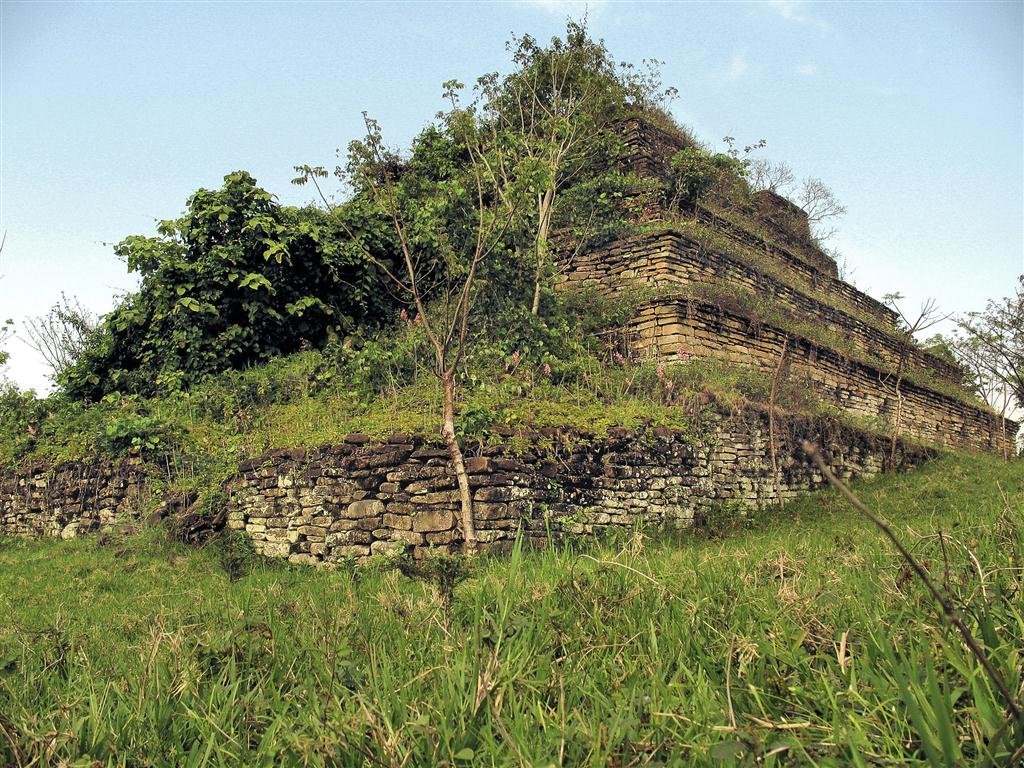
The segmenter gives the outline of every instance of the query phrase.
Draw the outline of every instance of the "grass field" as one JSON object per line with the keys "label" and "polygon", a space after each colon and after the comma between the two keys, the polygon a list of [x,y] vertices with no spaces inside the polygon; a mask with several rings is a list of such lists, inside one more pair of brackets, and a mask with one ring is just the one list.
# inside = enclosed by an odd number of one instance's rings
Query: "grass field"
{"label": "grass field", "polygon": [[[439,560],[416,574],[385,561],[366,568],[330,572],[256,562],[236,542],[189,550],[154,530],[123,539],[31,542],[0,540],[0,764],[161,766],[252,765],[432,766],[859,765],[1005,765],[1024,736],[1024,727],[1005,725],[1002,702],[957,635],[945,626],[928,595],[884,539],[835,494],[822,492],[729,531],[720,529],[667,540],[634,532],[603,544],[472,561]],[[857,484],[857,493],[888,520],[950,596],[1010,687],[1021,696],[1024,643],[1024,463],[949,456],[915,473]]]}

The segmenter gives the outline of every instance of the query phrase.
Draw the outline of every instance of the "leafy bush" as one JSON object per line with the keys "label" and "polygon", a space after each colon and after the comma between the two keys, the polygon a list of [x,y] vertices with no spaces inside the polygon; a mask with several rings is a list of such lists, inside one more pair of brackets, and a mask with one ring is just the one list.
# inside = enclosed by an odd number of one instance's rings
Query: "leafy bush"
{"label": "leafy bush", "polygon": [[389,244],[370,211],[343,209],[330,214],[310,208],[283,208],[245,172],[229,173],[221,190],[199,190],[189,199],[187,212],[181,218],[160,223],[157,237],[131,236],[114,249],[142,279],[139,291],[124,298],[77,361],[59,379],[71,397],[96,400],[107,392],[153,392],[179,389],[210,373],[265,361],[355,330],[359,324],[379,322],[395,302],[384,286],[385,279],[342,234],[342,229],[355,230],[385,257]]}
{"label": "leafy bush", "polygon": [[672,206],[693,207],[712,191],[723,192],[728,191],[740,184],[746,172],[746,162],[731,154],[725,153],[712,154],[696,147],[687,147],[673,157],[671,163],[671,176],[669,184],[669,195]]}
{"label": "leafy bush", "polygon": [[39,433],[39,425],[46,419],[48,411],[44,402],[35,397],[33,391],[22,392],[12,385],[0,383],[0,463],[10,463],[20,460],[31,452],[35,447]]}
{"label": "leafy bush", "polygon": [[111,420],[102,433],[103,440],[99,444],[100,449],[116,455],[135,451],[148,454],[160,447],[167,435],[167,426],[158,418],[131,413]]}

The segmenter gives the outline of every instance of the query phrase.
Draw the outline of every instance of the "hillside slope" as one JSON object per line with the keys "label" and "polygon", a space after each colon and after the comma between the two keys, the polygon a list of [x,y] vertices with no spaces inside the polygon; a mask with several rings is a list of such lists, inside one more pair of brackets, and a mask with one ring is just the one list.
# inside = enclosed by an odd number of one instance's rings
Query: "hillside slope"
{"label": "hillside slope", "polygon": [[[511,560],[430,560],[425,566],[379,556],[368,569],[326,571],[253,561],[237,538],[195,550],[169,543],[157,529],[136,537],[66,541],[0,541],[0,762],[81,765],[722,765],[842,765],[1005,764],[1014,734],[1000,731],[1001,707],[977,665],[939,619],[930,600],[885,541],[833,493],[819,493],[745,524],[725,509],[696,533],[657,542],[629,532],[591,548],[515,553]],[[1021,690],[1024,622],[1020,599],[1024,540],[1024,478],[1019,465],[974,455],[944,457],[913,473],[881,477],[855,486],[867,503],[883,513],[937,581],[961,604],[963,615],[1016,692]]]}

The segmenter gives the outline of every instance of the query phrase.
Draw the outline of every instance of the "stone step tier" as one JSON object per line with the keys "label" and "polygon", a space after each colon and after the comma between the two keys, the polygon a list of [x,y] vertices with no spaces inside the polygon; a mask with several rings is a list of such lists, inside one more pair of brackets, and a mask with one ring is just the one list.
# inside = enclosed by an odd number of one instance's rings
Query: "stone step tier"
{"label": "stone step tier", "polygon": [[[637,354],[676,362],[681,349],[691,357],[706,356],[762,371],[771,377],[778,368],[784,345],[787,349],[782,370],[787,379],[802,379],[827,403],[879,430],[892,430],[898,408],[895,376],[781,329],[766,325],[710,304],[666,298],[653,300],[642,306],[628,329]],[[1012,453],[1018,424],[956,397],[904,380],[899,387],[903,401],[899,433],[937,447]]]}
{"label": "stone step tier", "polygon": [[[712,225],[725,236],[743,244],[772,251],[786,262],[794,262],[834,278],[838,277],[838,269],[834,259],[822,250],[812,237],[806,212],[786,198],[768,189],[751,193],[749,202],[738,208],[735,202],[719,201],[731,208],[733,214],[757,224],[771,240],[746,227],[728,222],[702,203],[693,214]],[[625,168],[640,176],[656,179],[666,187],[671,177],[671,159],[688,145],[683,139],[664,130],[642,117],[633,117],[623,122],[619,129],[626,146]],[[669,211],[663,195],[644,193],[636,201],[640,221],[670,219],[678,215],[680,211]]]}
{"label": "stone step tier", "polygon": [[[520,534],[526,543],[541,544],[641,525],[679,528],[702,524],[722,504],[771,509],[827,482],[801,446],[805,439],[821,446],[824,460],[843,479],[872,476],[887,469],[913,468],[935,452],[901,441],[891,462],[886,438],[828,419],[779,412],[771,423],[763,408],[734,409],[708,401],[683,432],[657,427],[631,431],[615,427],[600,437],[571,430],[505,431],[484,444],[467,441],[467,468],[480,543],[485,549],[507,550]],[[337,445],[276,450],[244,461],[226,484],[225,525],[249,537],[258,553],[299,563],[336,564],[402,550],[417,558],[459,547],[459,494],[447,448],[423,436],[395,435],[385,442],[354,433]],[[168,485],[163,470],[96,459],[73,464],[25,467],[0,479],[0,536],[75,536],[134,527],[159,519],[159,509],[182,508],[186,502],[173,493],[149,512]]]}
{"label": "stone step tier", "polygon": [[[729,240],[763,254],[785,273],[792,274],[795,280],[813,284],[817,289],[834,295],[893,330],[897,327],[898,315],[889,307],[839,279],[836,262],[813,241],[805,212],[786,198],[767,190],[751,193],[750,205],[743,209],[736,209],[733,213],[756,224],[765,234],[717,214],[711,207],[701,204],[687,214]],[[634,117],[623,122],[620,130],[627,148],[626,167],[639,175],[667,182],[671,174],[671,158],[688,145],[681,138],[663,130],[642,117]],[[635,201],[636,223],[650,225],[679,218],[680,210],[669,211],[663,193],[646,193],[639,194]]]}
{"label": "stone step tier", "polygon": [[772,303],[823,327],[843,334],[845,340],[864,358],[874,358],[895,370],[902,358],[905,367],[957,386],[962,384],[965,374],[959,366],[931,354],[882,329],[782,282],[733,257],[710,251],[697,241],[669,230],[662,230],[622,240],[578,256],[564,267],[562,287],[594,286],[610,292],[625,284],[694,286],[695,290],[711,288],[728,288],[749,294],[756,300],[770,297]]}

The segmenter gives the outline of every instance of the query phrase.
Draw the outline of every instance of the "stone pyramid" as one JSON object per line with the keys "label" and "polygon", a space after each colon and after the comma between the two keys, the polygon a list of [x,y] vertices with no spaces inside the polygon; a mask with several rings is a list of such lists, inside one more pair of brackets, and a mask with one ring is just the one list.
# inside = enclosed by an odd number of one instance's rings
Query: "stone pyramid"
{"label": "stone pyramid", "polygon": [[[958,365],[921,349],[900,327],[897,313],[841,279],[835,261],[814,242],[805,211],[770,190],[752,193],[748,204],[727,211],[702,203],[681,214],[670,209],[664,195],[646,193],[634,201],[635,219],[644,232],[563,260],[561,288],[594,287],[611,293],[629,286],[649,286],[651,293],[627,328],[627,346],[634,355],[674,362],[707,356],[797,381],[848,421],[884,434],[892,433],[936,447],[997,452],[1012,446],[1019,425],[996,415],[964,387],[965,373]],[[664,181],[669,177],[671,158],[684,147],[683,141],[640,117],[623,124],[632,171]]]}

